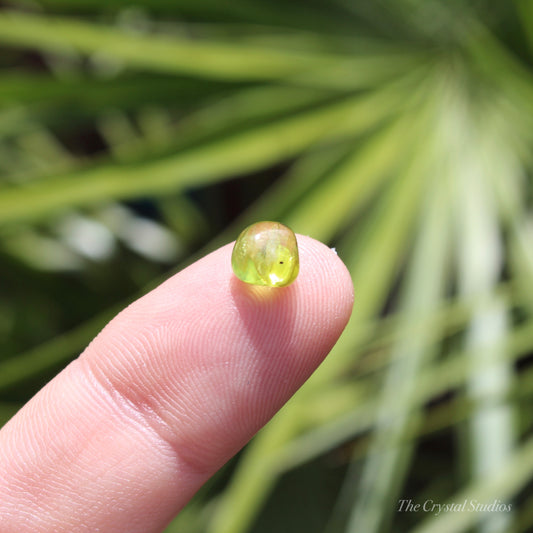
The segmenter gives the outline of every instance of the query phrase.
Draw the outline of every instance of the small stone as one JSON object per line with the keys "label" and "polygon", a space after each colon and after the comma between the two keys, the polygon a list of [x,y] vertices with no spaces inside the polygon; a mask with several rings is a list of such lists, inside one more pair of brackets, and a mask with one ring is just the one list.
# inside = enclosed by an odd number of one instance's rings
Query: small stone
{"label": "small stone", "polygon": [[240,280],[250,284],[273,287],[280,287],[287,286],[295,280],[299,271],[299,259],[297,241],[294,232],[286,226],[277,222],[264,221],[256,223],[246,228],[237,238],[232,255],[232,267],[235,274]]}

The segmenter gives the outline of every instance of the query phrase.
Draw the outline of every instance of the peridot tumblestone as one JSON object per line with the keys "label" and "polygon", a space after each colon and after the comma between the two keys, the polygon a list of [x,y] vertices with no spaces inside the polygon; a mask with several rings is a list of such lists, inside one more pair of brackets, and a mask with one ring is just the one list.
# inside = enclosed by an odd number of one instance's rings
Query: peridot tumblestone
{"label": "peridot tumblestone", "polygon": [[278,222],[265,221],[256,223],[248,227],[241,233],[236,241],[232,255],[232,267],[236,276],[243,281],[250,284],[274,287],[280,287],[288,285],[296,279],[299,271],[299,257],[296,237],[291,229]]}

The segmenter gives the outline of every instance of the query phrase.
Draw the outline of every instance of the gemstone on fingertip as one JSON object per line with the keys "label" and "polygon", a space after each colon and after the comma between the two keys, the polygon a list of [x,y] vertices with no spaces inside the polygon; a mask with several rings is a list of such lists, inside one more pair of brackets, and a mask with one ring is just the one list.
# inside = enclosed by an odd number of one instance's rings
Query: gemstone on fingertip
{"label": "gemstone on fingertip", "polygon": [[265,221],[256,223],[248,227],[240,234],[235,243],[232,254],[232,267],[236,276],[244,282],[256,285],[274,287],[280,287],[287,286],[295,280],[299,271],[299,258],[297,241],[294,232],[286,226],[278,222]]}

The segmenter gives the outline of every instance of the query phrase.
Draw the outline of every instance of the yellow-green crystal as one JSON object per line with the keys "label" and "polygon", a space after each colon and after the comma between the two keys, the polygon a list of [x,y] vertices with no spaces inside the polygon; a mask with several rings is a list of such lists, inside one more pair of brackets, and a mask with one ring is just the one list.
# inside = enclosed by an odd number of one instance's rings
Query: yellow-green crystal
{"label": "yellow-green crystal", "polygon": [[296,279],[299,271],[299,258],[296,237],[291,229],[277,222],[264,221],[254,224],[246,228],[239,236],[235,244],[232,255],[232,267],[236,276],[243,281],[250,284],[274,287],[280,287],[288,285]]}

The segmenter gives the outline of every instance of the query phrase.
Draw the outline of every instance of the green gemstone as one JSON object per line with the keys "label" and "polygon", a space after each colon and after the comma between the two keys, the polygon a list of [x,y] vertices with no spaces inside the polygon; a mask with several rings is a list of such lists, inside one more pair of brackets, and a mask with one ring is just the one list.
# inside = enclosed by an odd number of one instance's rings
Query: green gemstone
{"label": "green gemstone", "polygon": [[235,274],[240,280],[250,284],[274,287],[280,287],[288,285],[296,279],[299,271],[299,257],[296,237],[291,229],[278,222],[265,221],[254,224],[248,227],[241,233],[236,241],[232,255],[232,267]]}

